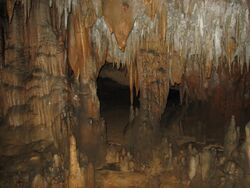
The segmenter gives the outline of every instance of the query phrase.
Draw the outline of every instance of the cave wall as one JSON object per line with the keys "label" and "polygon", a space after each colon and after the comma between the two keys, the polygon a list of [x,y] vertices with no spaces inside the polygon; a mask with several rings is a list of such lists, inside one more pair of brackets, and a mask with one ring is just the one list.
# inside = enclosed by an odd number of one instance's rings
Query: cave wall
{"label": "cave wall", "polygon": [[3,102],[2,107],[3,124],[8,126],[17,128],[24,127],[32,127],[31,131],[27,132],[23,137],[28,137],[36,131],[41,129],[45,130],[33,140],[27,140],[27,142],[42,140],[42,139],[53,141],[59,147],[64,148],[63,146],[66,142],[64,136],[68,134],[69,127],[72,123],[70,109],[71,100],[69,87],[67,79],[67,65],[64,59],[64,44],[60,37],[55,33],[51,23],[50,9],[46,1],[34,1],[27,10],[24,2],[16,1],[14,9],[12,6],[12,14],[9,13],[9,23],[5,23],[4,28],[4,61],[1,70],[1,82],[0,93]]}
{"label": "cave wall", "polygon": [[[98,140],[104,130],[103,123],[99,111],[99,102],[96,92],[96,80],[100,70],[105,61],[113,62],[115,66],[126,66],[129,74],[129,82],[132,96],[134,87],[137,94],[140,90],[141,107],[140,112],[142,120],[157,124],[164,110],[170,85],[179,85],[181,92],[181,101],[197,100],[206,102],[211,110],[221,112],[226,117],[230,117],[234,113],[238,119],[245,115],[236,115],[249,108],[250,100],[250,83],[249,74],[250,52],[249,12],[250,4],[245,0],[238,1],[230,0],[207,0],[203,1],[195,0],[174,1],[154,0],[124,0],[88,0],[84,1],[78,0],[43,0],[39,1],[25,0],[5,0],[6,16],[2,16],[1,52],[0,96],[2,100],[1,116],[4,125],[15,127],[26,126],[43,126],[51,129],[50,133],[57,145],[62,144],[70,126],[80,125],[83,133],[89,132],[96,137],[92,140]],[[73,72],[74,83],[69,83],[69,72]],[[88,143],[88,139],[82,141],[84,146]]]}

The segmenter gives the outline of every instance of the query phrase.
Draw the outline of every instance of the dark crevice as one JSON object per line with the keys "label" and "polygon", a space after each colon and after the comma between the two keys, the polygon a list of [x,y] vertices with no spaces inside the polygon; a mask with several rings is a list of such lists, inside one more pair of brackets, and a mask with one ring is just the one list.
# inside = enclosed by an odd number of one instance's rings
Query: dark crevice
{"label": "dark crevice", "polygon": [[[110,75],[107,75],[104,77],[99,76],[97,80],[97,94],[99,98],[100,104],[100,109],[101,115],[105,120],[107,127],[107,131],[108,141],[115,142],[120,142],[123,138],[123,131],[125,127],[129,122],[130,106],[131,106],[130,101],[130,89],[128,85],[124,85],[119,83],[108,77]],[[139,108],[139,96],[137,97],[134,89],[134,105],[133,103],[134,108]],[[116,74],[116,79],[120,80],[124,79],[124,75],[121,71],[121,73]],[[105,70],[106,68],[110,69],[110,66],[104,66],[101,71]],[[116,72],[115,68],[113,68]],[[122,76],[119,78],[117,77]]]}

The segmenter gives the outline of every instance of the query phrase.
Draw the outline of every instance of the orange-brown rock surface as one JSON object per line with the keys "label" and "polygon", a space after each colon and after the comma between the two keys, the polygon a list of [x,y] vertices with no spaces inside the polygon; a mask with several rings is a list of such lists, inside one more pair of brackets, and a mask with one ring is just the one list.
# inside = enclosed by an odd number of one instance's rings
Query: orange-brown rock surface
{"label": "orange-brown rock surface", "polygon": [[[58,151],[64,155],[66,159],[71,152],[67,146],[68,135],[74,134],[81,152],[86,152],[92,163],[97,161],[96,153],[103,152],[102,148],[105,142],[105,124],[100,114],[100,105],[97,93],[97,86],[96,81],[100,71],[106,61],[112,63],[118,68],[122,66],[127,74],[126,83],[130,86],[131,104],[133,106],[134,93],[140,97],[140,108],[137,123],[137,134],[146,133],[138,138],[142,143],[146,134],[150,140],[152,135],[147,131],[158,127],[160,120],[165,108],[170,87],[175,87],[179,89],[182,104],[194,101],[202,103],[205,115],[212,124],[218,115],[225,121],[233,115],[242,124],[246,123],[250,104],[250,15],[249,2],[245,0],[234,1],[230,0],[175,0],[171,1],[159,0],[61,0],[5,0],[0,3],[0,126],[9,131],[13,129],[22,132],[23,128],[30,127],[25,135],[25,144],[43,140],[53,144]],[[37,130],[42,130],[40,136]],[[8,143],[7,139],[2,143]]]}

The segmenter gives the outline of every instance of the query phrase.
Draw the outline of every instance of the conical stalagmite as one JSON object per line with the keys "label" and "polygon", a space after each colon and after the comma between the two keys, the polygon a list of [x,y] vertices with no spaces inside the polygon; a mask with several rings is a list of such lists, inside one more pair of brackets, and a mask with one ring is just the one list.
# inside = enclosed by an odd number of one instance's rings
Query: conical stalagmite
{"label": "conical stalagmite", "polygon": [[31,185],[31,188],[48,188],[49,187],[47,182],[45,178],[39,174],[37,174],[34,178]]}
{"label": "conical stalagmite", "polygon": [[87,180],[86,184],[87,186],[85,187],[90,188],[95,188],[95,176],[94,165],[90,162],[89,164],[88,162],[87,171]]}
{"label": "conical stalagmite", "polygon": [[188,171],[188,176],[190,181],[192,181],[195,176],[197,175],[198,171],[199,161],[200,163],[199,155],[195,147],[194,149],[192,145],[189,145],[188,150],[189,148],[189,153],[190,157],[189,155],[188,168],[189,166]]}
{"label": "conical stalagmite", "polygon": [[69,144],[70,151],[69,158],[69,169],[68,186],[70,188],[86,188],[85,183],[85,176],[84,172],[80,167],[77,156],[77,150],[75,137],[72,135],[71,137],[70,135]]}
{"label": "conical stalagmite", "polygon": [[[245,128],[246,138],[245,144],[245,148],[247,159],[248,166],[247,171],[248,177],[250,177],[250,121],[249,121],[246,126]],[[249,179],[250,181],[250,178]]]}
{"label": "conical stalagmite", "polygon": [[235,117],[233,115],[231,118],[230,124],[225,135],[224,144],[224,153],[227,158],[230,158],[232,153],[237,147],[239,143],[239,137],[240,132],[239,127],[236,127]]}
{"label": "conical stalagmite", "polygon": [[211,152],[207,149],[205,149],[201,154],[200,158],[201,168],[201,172],[202,180],[205,181],[208,179],[211,166],[212,160],[212,156]]}

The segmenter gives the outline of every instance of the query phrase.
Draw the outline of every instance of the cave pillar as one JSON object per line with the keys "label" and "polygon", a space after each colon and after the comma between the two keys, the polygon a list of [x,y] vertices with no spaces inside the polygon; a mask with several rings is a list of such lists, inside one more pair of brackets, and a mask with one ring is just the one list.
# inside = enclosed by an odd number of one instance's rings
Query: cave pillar
{"label": "cave pillar", "polygon": [[101,148],[103,145],[105,137],[104,132],[104,122],[100,117],[100,113],[99,111],[100,107],[97,92],[96,80],[97,74],[97,65],[95,57],[93,56],[93,52],[90,37],[91,39],[90,33],[91,27],[95,20],[95,16],[91,15],[85,15],[84,10],[82,10],[84,6],[76,7],[70,16],[69,30],[68,41],[68,59],[71,67],[78,82],[78,88],[79,98],[80,103],[78,111],[78,125],[76,129],[77,138],[81,151],[86,153],[91,159],[95,160],[102,150]]}
{"label": "cave pillar", "polygon": [[154,147],[158,140],[159,136],[157,136],[159,128],[160,120],[162,114],[165,108],[167,100],[169,89],[169,80],[167,62],[166,56],[165,56],[157,51],[150,50],[141,51],[137,58],[137,64],[139,76],[140,90],[140,107],[139,116],[137,116],[137,122],[134,129],[134,148],[138,153],[138,157],[144,160],[148,160],[152,155],[152,151]]}
{"label": "cave pillar", "polygon": [[84,79],[80,78],[79,94],[80,102],[80,107],[78,116],[79,124],[79,132],[78,139],[80,146],[81,151],[87,153],[88,157],[94,160],[98,160],[102,158],[105,140],[106,136],[105,135],[105,127],[103,119],[100,117],[100,113],[99,108],[100,110],[99,100],[97,94],[96,79],[92,78]]}
{"label": "cave pillar", "polygon": [[169,77],[167,60],[165,55],[153,50],[146,51],[142,51],[137,60],[140,84],[140,115],[142,119],[147,121],[153,126],[158,126],[161,116],[164,111],[167,100],[169,89]]}

